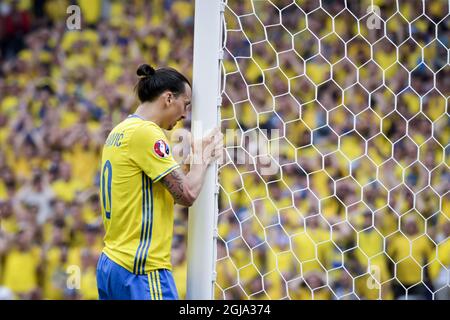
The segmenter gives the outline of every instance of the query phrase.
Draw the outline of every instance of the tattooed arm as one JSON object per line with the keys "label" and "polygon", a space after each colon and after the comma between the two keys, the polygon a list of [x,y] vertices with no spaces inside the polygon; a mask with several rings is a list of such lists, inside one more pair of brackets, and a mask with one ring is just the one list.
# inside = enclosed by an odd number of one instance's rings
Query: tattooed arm
{"label": "tattooed arm", "polygon": [[181,169],[174,170],[161,179],[161,182],[172,195],[176,203],[185,206],[191,206],[199,195],[203,184],[205,173],[210,163],[220,157],[223,146],[223,135],[217,129],[212,131],[209,135],[192,145],[192,158],[189,172],[185,175]]}
{"label": "tattooed arm", "polygon": [[187,178],[181,169],[176,169],[170,173],[165,176],[161,181],[166,188],[172,195],[176,203],[185,206],[191,206],[196,198],[195,196],[188,186]]}

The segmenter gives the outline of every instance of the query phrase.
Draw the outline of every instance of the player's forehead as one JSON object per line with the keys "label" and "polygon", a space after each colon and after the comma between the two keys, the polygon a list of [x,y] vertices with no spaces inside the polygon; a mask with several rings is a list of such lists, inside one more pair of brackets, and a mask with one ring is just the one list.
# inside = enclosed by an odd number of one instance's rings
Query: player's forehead
{"label": "player's forehead", "polygon": [[186,102],[190,102],[192,97],[192,90],[190,86],[186,83],[185,84],[185,91],[181,96]]}

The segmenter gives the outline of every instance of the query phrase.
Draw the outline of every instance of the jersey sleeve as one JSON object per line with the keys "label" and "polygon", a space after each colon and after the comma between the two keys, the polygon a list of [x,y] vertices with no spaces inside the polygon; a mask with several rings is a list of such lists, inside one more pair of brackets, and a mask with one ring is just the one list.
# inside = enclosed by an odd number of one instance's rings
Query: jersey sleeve
{"label": "jersey sleeve", "polygon": [[167,138],[161,129],[155,125],[151,124],[145,124],[136,129],[130,139],[129,153],[131,160],[135,162],[146,174],[153,182],[157,182],[172,171],[179,167],[179,165],[173,157]]}

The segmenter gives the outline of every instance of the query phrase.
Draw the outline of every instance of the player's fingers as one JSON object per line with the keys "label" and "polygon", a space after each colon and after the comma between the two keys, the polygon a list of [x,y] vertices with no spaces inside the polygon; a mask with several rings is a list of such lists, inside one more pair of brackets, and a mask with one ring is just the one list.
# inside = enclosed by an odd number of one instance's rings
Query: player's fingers
{"label": "player's fingers", "polygon": [[213,158],[217,152],[217,148],[218,149],[216,144],[211,143],[207,145],[204,150],[204,156],[207,158]]}
{"label": "player's fingers", "polygon": [[221,127],[217,126],[216,127],[212,129],[210,134],[213,135],[215,135],[220,132],[220,128]]}
{"label": "player's fingers", "polygon": [[224,138],[222,131],[221,133],[220,131],[216,133],[213,137],[212,143],[215,144],[216,144],[221,141],[223,141],[223,136]]}
{"label": "player's fingers", "polygon": [[223,135],[220,131],[220,127],[217,127],[213,129],[203,138],[203,153],[205,157],[211,158],[214,152],[217,145],[223,144]]}
{"label": "player's fingers", "polygon": [[219,148],[216,152],[216,155],[215,160],[218,160],[221,165],[224,161],[225,155],[225,150],[223,148]]}
{"label": "player's fingers", "polygon": [[221,137],[217,137],[209,144],[214,148],[218,145],[223,144],[223,139]]}
{"label": "player's fingers", "polygon": [[218,127],[216,127],[212,129],[207,135],[207,136],[210,142],[211,141],[212,141],[215,136],[220,132],[220,128]]}
{"label": "player's fingers", "polygon": [[214,149],[219,149],[223,148],[223,140],[221,139],[217,139],[219,140],[214,141]]}
{"label": "player's fingers", "polygon": [[214,141],[213,143],[209,144],[205,150],[207,155],[212,155],[210,156],[214,159],[216,159],[221,156],[223,149],[224,143],[223,145],[223,140],[219,135]]}
{"label": "player's fingers", "polygon": [[214,160],[220,159],[223,155],[223,147],[219,146],[214,150]]}

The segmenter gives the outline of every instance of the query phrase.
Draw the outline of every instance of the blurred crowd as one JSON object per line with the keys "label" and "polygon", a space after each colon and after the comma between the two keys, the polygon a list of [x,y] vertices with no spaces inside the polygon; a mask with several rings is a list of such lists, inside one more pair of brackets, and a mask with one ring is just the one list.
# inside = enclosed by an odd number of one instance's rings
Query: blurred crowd
{"label": "blurred crowd", "polygon": [[[448,51],[449,43],[448,3],[444,0],[427,2],[423,10],[421,1],[407,1],[397,8],[391,1],[373,1],[380,9],[381,29],[369,29],[367,9],[371,1],[352,2],[347,8],[339,1],[307,1],[227,1],[226,18],[223,102],[221,110],[222,129],[235,129],[233,139],[227,140],[227,157],[220,170],[219,228],[216,299],[376,299],[427,298],[449,299],[450,229],[448,141],[450,136],[448,111],[449,81]],[[102,146],[112,127],[134,111],[138,103],[133,91],[136,81],[135,70],[141,62],[176,68],[192,80],[193,22],[193,0],[75,0],[4,0],[0,5],[0,298],[35,299],[98,299],[94,272],[102,246],[103,227],[100,214],[99,169]],[[181,299],[186,295],[186,209],[176,206],[173,251],[174,276]],[[252,138],[245,139],[256,127],[269,133],[271,149],[280,150],[270,163],[278,169],[273,175],[261,174],[268,157],[258,151]],[[82,16],[81,30],[67,30],[68,5],[79,4]],[[190,128],[189,118],[180,127]]]}
{"label": "blurred crowd", "polygon": [[[224,128],[238,130],[227,142],[227,160],[221,169],[218,277],[215,296],[224,298],[305,299],[449,299],[450,233],[449,115],[448,102],[450,83],[448,58],[449,38],[449,10],[447,1],[405,1],[397,6],[395,1],[372,1],[376,8],[370,10],[371,1],[344,2],[340,1],[281,1],[229,1],[225,13],[226,23],[222,120]],[[262,171],[273,165],[279,170],[269,176]],[[258,149],[259,140],[271,147]]]}
{"label": "blurred crowd", "polygon": [[[113,126],[136,109],[138,102],[133,91],[137,79],[135,71],[140,63],[146,62],[156,66],[171,65],[191,78],[193,18],[193,7],[191,1],[103,1],[97,0],[81,1],[2,1],[0,5],[0,264],[0,297],[27,299],[97,299],[95,268],[102,245],[103,230],[98,192],[99,188],[99,169],[102,146]],[[178,215],[174,245],[175,274],[182,298],[185,290],[185,210],[177,208]],[[68,30],[66,26],[67,6],[77,3],[81,10],[81,30]]]}

